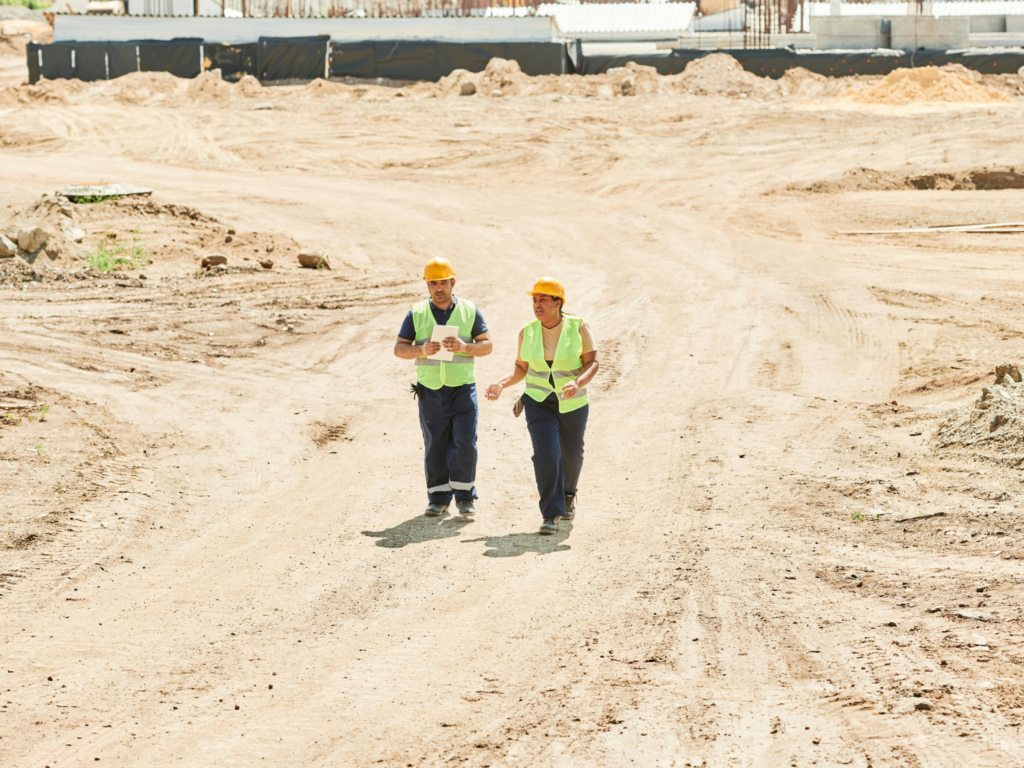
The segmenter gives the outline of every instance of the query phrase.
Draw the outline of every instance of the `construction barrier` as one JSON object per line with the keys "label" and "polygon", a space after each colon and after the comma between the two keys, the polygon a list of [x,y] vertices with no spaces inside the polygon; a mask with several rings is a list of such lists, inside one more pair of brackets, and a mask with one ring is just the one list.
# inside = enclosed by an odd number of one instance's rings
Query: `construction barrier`
{"label": "construction barrier", "polygon": [[257,45],[257,77],[262,81],[273,81],[293,79],[309,80],[327,77],[328,63],[330,52],[330,38],[326,36],[299,38],[260,38]]}
{"label": "construction barrier", "polygon": [[479,72],[495,57],[517,61],[524,73],[532,76],[554,74],[567,74],[575,71],[564,43],[452,43],[436,41],[394,40],[390,41],[334,42],[331,47],[330,73],[331,77],[384,78],[402,80],[436,81],[457,69]]}
{"label": "construction barrier", "polygon": [[915,51],[801,52],[790,49],[752,49],[713,51],[674,49],[669,51],[627,56],[602,55],[581,57],[579,69],[581,74],[598,74],[630,62],[654,67],[662,75],[681,73],[690,61],[715,53],[726,53],[735,58],[747,71],[760,76],[778,79],[789,69],[800,67],[824,76],[871,75],[884,75],[896,68],[916,67],[957,63],[983,74],[1015,73],[1024,63],[1024,49],[1001,51]]}
{"label": "construction barrier", "polygon": [[204,43],[204,70],[220,69],[223,79],[235,83],[245,75],[257,76],[258,43],[239,44],[221,43]]}
{"label": "construction barrier", "polygon": [[681,73],[690,61],[718,52],[732,55],[748,72],[776,79],[790,69],[801,67],[823,76],[884,75],[896,68],[957,63],[983,74],[1016,73],[1024,64],[1024,49],[997,51],[918,51],[799,52],[792,49],[752,49],[717,51],[673,50],[625,56],[601,55],[583,56],[578,43],[573,46],[548,42],[462,43],[405,40],[349,42],[331,42],[326,36],[295,38],[263,38],[252,44],[207,43],[196,39],[180,39],[169,41],[29,43],[27,54],[30,83],[45,79],[103,80],[138,71],[166,71],[180,77],[194,77],[206,69],[221,68],[224,79],[237,80],[247,73],[265,81],[308,80],[324,76],[405,80],[436,81],[455,70],[482,71],[490,59],[498,57],[517,61],[523,72],[531,76],[555,74],[598,74],[630,62],[653,67],[663,75]]}

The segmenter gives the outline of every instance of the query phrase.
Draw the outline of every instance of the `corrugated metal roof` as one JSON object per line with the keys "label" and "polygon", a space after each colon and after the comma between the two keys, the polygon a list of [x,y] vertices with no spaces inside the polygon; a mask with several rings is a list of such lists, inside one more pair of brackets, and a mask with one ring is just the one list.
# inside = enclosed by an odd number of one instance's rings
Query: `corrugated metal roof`
{"label": "corrugated metal roof", "polygon": [[690,2],[652,3],[596,3],[575,5],[556,3],[541,4],[537,10],[537,16],[553,16],[563,34],[569,37],[582,34],[609,33],[613,34],[637,32],[682,32],[691,25],[697,4]]}

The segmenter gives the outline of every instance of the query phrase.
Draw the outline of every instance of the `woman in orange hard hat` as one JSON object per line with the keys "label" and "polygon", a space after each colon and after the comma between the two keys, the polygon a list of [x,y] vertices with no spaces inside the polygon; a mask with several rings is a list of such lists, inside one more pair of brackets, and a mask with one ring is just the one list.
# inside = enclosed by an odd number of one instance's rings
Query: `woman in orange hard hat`
{"label": "woman in orange hard hat", "polygon": [[599,369],[597,352],[589,327],[581,318],[564,314],[565,292],[562,282],[545,276],[536,282],[532,291],[534,320],[527,324],[519,334],[518,353],[513,370],[508,376],[486,388],[487,400],[497,401],[504,389],[526,380],[524,395],[513,408],[517,416],[524,409],[534,451],[533,459],[543,521],[539,533],[547,536],[556,532],[559,518],[573,520],[576,512],[576,496],[584,455],[584,438],[589,412],[587,386]]}

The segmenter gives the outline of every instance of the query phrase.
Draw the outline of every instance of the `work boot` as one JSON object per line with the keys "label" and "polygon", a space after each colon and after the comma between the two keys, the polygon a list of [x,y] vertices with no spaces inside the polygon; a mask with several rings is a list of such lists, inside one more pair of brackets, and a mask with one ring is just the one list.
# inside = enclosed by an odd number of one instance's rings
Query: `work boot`
{"label": "work boot", "polygon": [[443,515],[447,513],[448,507],[447,505],[439,503],[429,503],[424,514],[428,517],[435,517]]}
{"label": "work boot", "polygon": [[457,505],[459,513],[462,517],[470,520],[475,519],[476,512],[473,500],[467,500],[465,501],[457,501]]}
{"label": "work boot", "polygon": [[571,521],[574,520],[576,512],[576,495],[565,495],[565,512],[562,516],[562,519]]}
{"label": "work boot", "polygon": [[558,524],[558,518],[545,518],[539,530],[539,535],[552,535],[557,532]]}

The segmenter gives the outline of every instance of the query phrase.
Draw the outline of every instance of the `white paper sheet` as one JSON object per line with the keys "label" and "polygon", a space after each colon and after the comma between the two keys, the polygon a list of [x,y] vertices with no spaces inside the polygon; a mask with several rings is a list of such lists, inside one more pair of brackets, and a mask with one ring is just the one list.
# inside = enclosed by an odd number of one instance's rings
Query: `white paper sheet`
{"label": "white paper sheet", "polygon": [[[432,331],[430,341],[441,343],[446,338],[458,337],[459,326],[445,326],[435,325]],[[449,362],[453,360],[454,353],[447,350],[442,347],[437,353],[431,355],[426,359],[445,361]]]}

